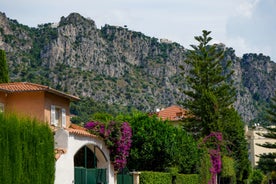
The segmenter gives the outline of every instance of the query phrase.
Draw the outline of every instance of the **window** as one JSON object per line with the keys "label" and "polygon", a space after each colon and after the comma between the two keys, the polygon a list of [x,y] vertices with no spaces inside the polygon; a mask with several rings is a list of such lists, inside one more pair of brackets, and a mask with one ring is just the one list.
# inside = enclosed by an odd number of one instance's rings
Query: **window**
{"label": "window", "polygon": [[2,103],[0,103],[0,113],[4,112],[4,104]]}
{"label": "window", "polygon": [[58,106],[52,105],[51,106],[51,125],[53,125],[57,127],[66,127],[66,111],[65,109]]}

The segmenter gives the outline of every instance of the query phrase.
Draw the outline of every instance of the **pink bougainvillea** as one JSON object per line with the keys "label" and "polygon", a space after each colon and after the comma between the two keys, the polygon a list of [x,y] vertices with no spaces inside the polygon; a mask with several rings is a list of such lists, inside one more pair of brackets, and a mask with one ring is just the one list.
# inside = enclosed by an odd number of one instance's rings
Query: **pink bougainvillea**
{"label": "pink bougainvillea", "polygon": [[129,155],[131,144],[132,131],[130,125],[126,122],[120,123],[112,121],[107,124],[102,123],[98,122],[88,122],[85,126],[90,132],[100,136],[101,137],[102,137],[108,147],[110,151],[110,157],[113,164],[115,170],[118,170],[125,167],[127,163],[127,158]]}
{"label": "pink bougainvillea", "polygon": [[211,133],[203,139],[203,143],[205,143],[209,151],[210,157],[211,162],[212,166],[210,169],[211,175],[211,180],[207,183],[210,184],[215,184],[216,182],[216,180],[217,174],[221,172],[222,167],[221,152],[221,147],[223,139],[222,134],[221,132],[213,132]]}

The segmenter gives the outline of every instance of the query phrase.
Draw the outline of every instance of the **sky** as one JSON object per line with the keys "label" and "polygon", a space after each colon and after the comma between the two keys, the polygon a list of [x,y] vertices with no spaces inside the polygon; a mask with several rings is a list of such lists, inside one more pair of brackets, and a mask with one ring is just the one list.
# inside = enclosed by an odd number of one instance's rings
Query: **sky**
{"label": "sky", "polygon": [[65,17],[74,12],[78,13],[85,17],[94,20],[98,29],[107,24],[117,26],[122,26],[127,25],[129,30],[141,32],[147,36],[158,38],[164,38],[180,44],[186,48],[191,49],[190,44],[198,44],[193,38],[202,34],[202,30],[206,30],[211,31],[212,43],[223,43],[228,47],[232,47],[239,58],[246,53],[261,53],[271,58],[276,63],[276,31],[276,0],[97,0],[33,0],[1,0],[0,11],[6,14],[6,16],[12,19],[16,19],[19,23],[33,27],[37,27],[37,25],[47,23],[58,23],[63,15]]}

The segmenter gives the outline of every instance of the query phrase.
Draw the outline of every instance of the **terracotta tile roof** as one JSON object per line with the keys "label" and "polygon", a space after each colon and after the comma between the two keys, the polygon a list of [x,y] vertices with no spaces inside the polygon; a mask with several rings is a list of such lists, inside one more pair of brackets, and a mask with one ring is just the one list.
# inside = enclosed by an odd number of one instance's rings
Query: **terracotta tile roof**
{"label": "terracotta tile roof", "polygon": [[173,105],[169,107],[162,110],[158,112],[157,111],[157,116],[161,118],[163,119],[161,120],[165,120],[176,121],[184,118],[187,117],[187,110],[184,109],[176,105]]}
{"label": "terracotta tile roof", "polygon": [[[70,124],[69,128],[64,128],[70,133],[68,134],[72,134],[84,137],[99,138],[99,137],[95,135],[88,132],[86,128],[79,126],[75,124]],[[61,148],[56,148],[55,151],[55,159],[58,160],[61,156],[61,155],[66,153],[67,151],[67,149]]]}
{"label": "terracotta tile roof", "polygon": [[66,129],[69,133],[81,136],[96,138],[97,138],[99,137],[95,135],[88,132],[86,128],[73,124],[70,124],[69,128],[66,128]]}
{"label": "terracotta tile roof", "polygon": [[78,97],[64,93],[60,91],[54,89],[47,86],[32,83],[24,82],[15,82],[13,83],[4,83],[0,84],[0,91],[2,91],[8,93],[13,93],[28,92],[45,91],[70,99],[72,101],[80,100]]}

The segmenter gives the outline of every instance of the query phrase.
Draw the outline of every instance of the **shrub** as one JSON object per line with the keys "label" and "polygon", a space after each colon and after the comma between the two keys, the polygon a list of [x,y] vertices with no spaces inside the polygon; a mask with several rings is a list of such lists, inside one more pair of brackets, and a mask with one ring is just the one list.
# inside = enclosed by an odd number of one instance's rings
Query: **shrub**
{"label": "shrub", "polygon": [[222,142],[223,141],[222,134],[221,132],[212,132],[207,136],[205,137],[200,145],[202,148],[202,143],[206,150],[207,149],[210,156],[211,166],[210,168],[211,178],[208,183],[212,183],[210,184],[216,183],[217,176],[221,171],[222,166],[221,155],[221,146],[223,145]]}
{"label": "shrub", "polygon": [[111,160],[114,166],[114,169],[118,171],[119,170],[125,167],[127,163],[127,158],[129,155],[131,144],[132,131],[131,128],[127,122],[120,123],[112,121],[107,124],[98,122],[89,122],[84,126],[92,133],[98,135],[103,138],[104,141],[110,151],[110,154]]}
{"label": "shrub", "polygon": [[0,179],[1,183],[9,184],[16,183],[25,183],[46,184],[50,184],[54,183],[55,166],[54,149],[54,142],[52,133],[48,125],[26,118],[19,118],[14,115],[5,115],[2,113],[0,113],[0,166]]}
{"label": "shrub", "polygon": [[199,182],[199,175],[197,174],[177,174],[176,177],[176,184],[198,184]]}
{"label": "shrub", "polygon": [[170,184],[172,181],[172,175],[170,173],[158,172],[147,171],[143,171],[142,173],[141,171],[140,178],[140,184]]}
{"label": "shrub", "polygon": [[161,119],[156,116],[151,116],[151,118],[148,114],[137,112],[132,112],[134,113],[124,116],[118,117],[121,121],[125,121],[129,122],[133,131],[132,141],[132,145],[129,158],[128,159],[128,168],[143,171],[149,171],[166,172],[166,169],[173,167],[177,168],[179,173],[187,174],[195,173],[196,167],[199,159],[197,143],[192,136],[182,129],[174,127],[166,121],[162,121]]}
{"label": "shrub", "polygon": [[222,170],[221,175],[222,179],[220,180],[225,180],[229,181],[226,183],[235,183],[235,175],[236,177],[235,170],[235,162],[233,158],[227,156],[223,156],[222,159]]}
{"label": "shrub", "polygon": [[250,177],[250,183],[253,184],[261,184],[264,178],[264,173],[263,175],[262,171],[257,169],[258,170],[253,170],[253,171]]}
{"label": "shrub", "polygon": [[210,161],[210,156],[208,152],[207,148],[203,148],[202,150],[200,162],[199,174],[199,178],[200,184],[204,184],[208,183],[209,180],[210,182],[211,176],[210,169],[212,166],[211,159]]}
{"label": "shrub", "polygon": [[[171,184],[173,179],[173,175],[171,173],[159,172],[146,171],[142,171],[140,177],[140,184]],[[176,174],[175,184],[198,184],[199,182],[199,178],[197,174]]]}

